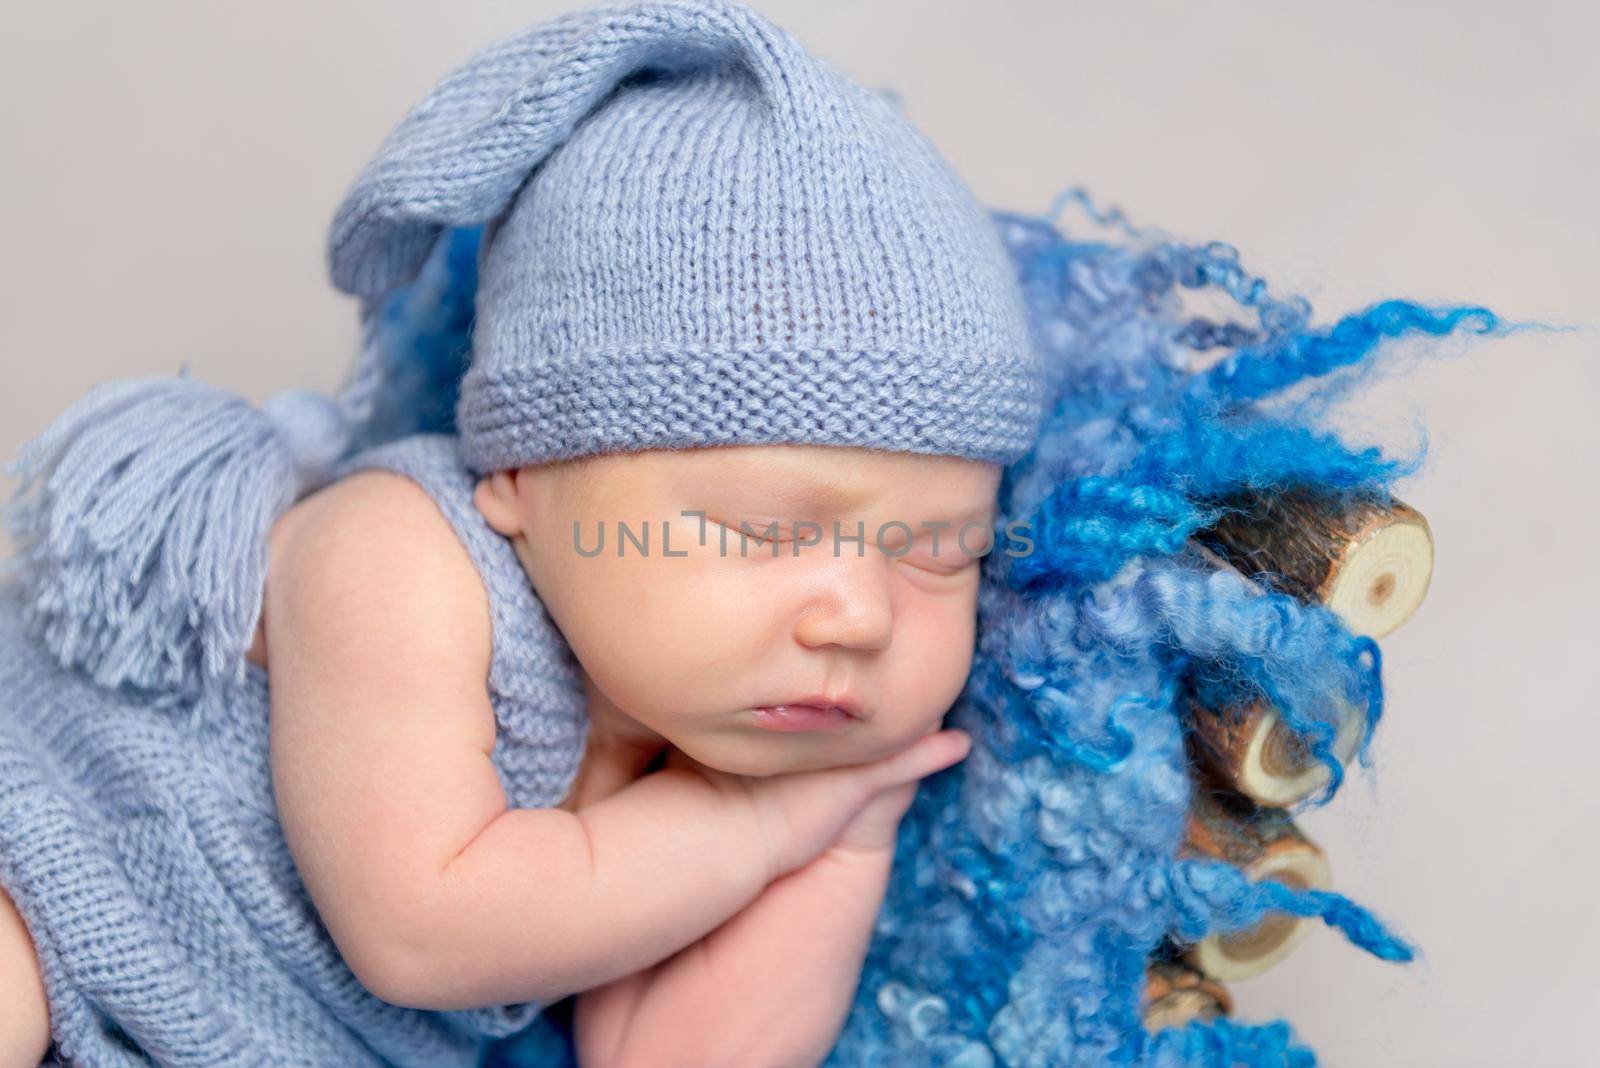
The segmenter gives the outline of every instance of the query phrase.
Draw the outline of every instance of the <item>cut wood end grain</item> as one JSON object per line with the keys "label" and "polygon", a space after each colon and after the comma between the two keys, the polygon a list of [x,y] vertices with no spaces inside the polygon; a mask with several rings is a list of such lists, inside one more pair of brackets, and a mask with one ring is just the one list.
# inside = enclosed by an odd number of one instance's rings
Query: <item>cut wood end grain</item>
{"label": "cut wood end grain", "polygon": [[[1280,810],[1256,807],[1242,800],[1197,791],[1192,801],[1184,849],[1189,854],[1223,860],[1239,868],[1252,882],[1271,878],[1295,889],[1329,889],[1332,884],[1331,869],[1324,853]],[[1184,957],[1195,967],[1215,979],[1227,982],[1252,978],[1272,968],[1290,954],[1311,931],[1308,919],[1274,912],[1248,930],[1228,934],[1214,933],[1189,948]]]}
{"label": "cut wood end grain", "polygon": [[1348,545],[1342,564],[1331,577],[1324,593],[1324,603],[1344,620],[1351,633],[1378,638],[1388,635],[1413,616],[1428,593],[1434,561],[1434,547],[1430,529],[1423,515],[1398,502],[1388,513],[1376,512],[1369,526]]}
{"label": "cut wood end grain", "polygon": [[1229,499],[1229,508],[1214,527],[1195,536],[1240,572],[1309,602],[1323,604],[1339,615],[1351,633],[1379,638],[1393,631],[1414,614],[1427,594],[1434,562],[1432,532],[1423,514],[1395,498],[1384,504],[1369,498],[1338,500],[1294,490],[1278,494],[1246,493]]}
{"label": "cut wood end grain", "polygon": [[[1220,713],[1190,703],[1196,752],[1212,774],[1224,785],[1263,805],[1285,808],[1322,789],[1329,780],[1329,769],[1313,757],[1307,745],[1285,724],[1272,704],[1260,699],[1252,704]],[[1365,717],[1360,707],[1339,699],[1340,717],[1332,751],[1342,765],[1352,761],[1365,730]]]}

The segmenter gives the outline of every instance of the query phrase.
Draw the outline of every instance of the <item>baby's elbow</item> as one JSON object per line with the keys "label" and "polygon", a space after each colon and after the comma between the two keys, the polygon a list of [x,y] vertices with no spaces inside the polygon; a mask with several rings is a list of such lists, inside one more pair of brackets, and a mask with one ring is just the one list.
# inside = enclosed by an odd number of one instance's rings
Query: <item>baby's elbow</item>
{"label": "baby's elbow", "polygon": [[503,1002],[532,1001],[551,1003],[576,991],[567,976],[542,968],[543,974],[533,974],[525,967],[518,968],[514,982],[501,973],[492,953],[421,930],[414,918],[373,925],[344,955],[347,965],[361,984],[377,999],[404,1008],[433,1011],[474,1009]]}
{"label": "baby's elbow", "polygon": [[[404,1008],[433,1011],[447,1011],[473,1009],[503,1002],[528,1001],[550,1004],[577,991],[554,976],[547,981],[535,980],[520,982],[515,994],[495,995],[481,989],[469,977],[460,977],[456,962],[400,952],[372,954],[350,964],[351,970],[366,989],[379,1000]],[[458,975],[456,982],[447,979],[453,974]]]}
{"label": "baby's elbow", "polygon": [[515,924],[508,919],[506,899],[485,880],[504,881],[503,866],[449,868],[447,877],[433,863],[387,866],[385,878],[364,873],[325,897],[325,923],[352,973],[368,991],[384,1002],[418,1010],[451,1011],[530,1001],[553,1002],[583,988],[593,969],[586,941],[574,935],[574,910],[551,907],[539,891],[522,895]]}
{"label": "baby's elbow", "polygon": [[414,945],[392,929],[363,937],[342,952],[345,962],[362,986],[378,999],[401,1007],[430,1010],[446,1007],[435,1003],[443,996],[439,981],[441,970],[432,953]]}
{"label": "baby's elbow", "polygon": [[391,878],[379,886],[344,887],[344,892],[331,897],[320,906],[328,930],[348,968],[365,989],[380,1000],[406,1008],[433,1009],[453,1007],[436,1003],[449,996],[445,978],[456,973],[440,948],[441,942],[431,921],[438,906],[434,893],[401,893],[402,879]]}

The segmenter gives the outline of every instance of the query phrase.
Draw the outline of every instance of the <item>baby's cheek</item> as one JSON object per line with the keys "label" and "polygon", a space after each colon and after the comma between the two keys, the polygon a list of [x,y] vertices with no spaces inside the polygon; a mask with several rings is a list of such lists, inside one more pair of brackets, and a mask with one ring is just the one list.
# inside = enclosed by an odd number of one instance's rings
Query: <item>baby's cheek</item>
{"label": "baby's cheek", "polygon": [[749,582],[741,583],[694,558],[661,558],[613,576],[612,594],[602,638],[611,653],[606,659],[617,677],[614,698],[663,709],[687,712],[698,709],[744,659],[748,646],[760,644],[758,619]]}
{"label": "baby's cheek", "polygon": [[941,599],[929,598],[904,606],[897,625],[894,647],[897,654],[888,691],[918,728],[915,733],[919,735],[931,724],[936,724],[958,697],[970,671],[975,633],[974,607],[958,603],[956,598]]}

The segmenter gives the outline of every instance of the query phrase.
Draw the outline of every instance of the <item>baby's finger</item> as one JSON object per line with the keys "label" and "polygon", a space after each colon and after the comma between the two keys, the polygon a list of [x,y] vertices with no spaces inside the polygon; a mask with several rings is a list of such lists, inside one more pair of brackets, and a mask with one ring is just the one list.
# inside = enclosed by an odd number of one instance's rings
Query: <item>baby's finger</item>
{"label": "baby's finger", "polygon": [[971,737],[967,732],[957,729],[946,729],[926,736],[900,751],[870,766],[867,773],[869,783],[874,792],[901,784],[915,781],[953,765],[966,757],[971,750]]}

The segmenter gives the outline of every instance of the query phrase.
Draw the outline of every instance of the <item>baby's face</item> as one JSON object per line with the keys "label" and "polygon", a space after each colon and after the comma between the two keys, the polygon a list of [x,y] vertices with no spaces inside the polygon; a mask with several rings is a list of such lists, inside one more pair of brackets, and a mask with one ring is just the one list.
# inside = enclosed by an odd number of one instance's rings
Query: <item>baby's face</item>
{"label": "baby's face", "polygon": [[[591,708],[654,733],[703,764],[737,774],[762,775],[864,762],[889,754],[935,728],[959,694],[970,668],[981,556],[990,550],[999,467],[962,459],[829,446],[770,445],[615,454],[494,474],[480,482],[476,500],[491,525],[511,539],[536,590],[580,661],[591,687]],[[822,699],[855,702],[857,715],[793,707]]]}

